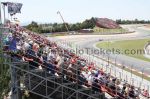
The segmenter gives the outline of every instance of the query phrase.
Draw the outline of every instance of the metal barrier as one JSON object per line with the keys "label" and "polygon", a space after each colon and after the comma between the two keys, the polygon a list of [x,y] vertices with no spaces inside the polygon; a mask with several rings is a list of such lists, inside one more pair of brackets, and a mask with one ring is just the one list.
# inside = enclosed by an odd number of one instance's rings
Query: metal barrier
{"label": "metal barrier", "polygon": [[[136,86],[134,87],[139,87],[140,89],[144,89],[148,90],[149,93],[150,91],[150,81],[147,80],[142,77],[140,77],[134,74],[133,72],[136,72],[133,68],[134,65],[131,64],[130,68],[124,66],[124,63],[118,63],[117,60],[118,57],[117,56],[113,59],[111,60],[108,58],[109,56],[104,57],[103,55],[96,55],[90,54],[84,53],[86,54],[78,55],[88,60],[88,62],[94,62],[98,67],[103,69],[106,73],[109,73],[115,77],[119,78],[120,80],[128,82],[130,84]],[[71,42],[63,42],[63,43],[58,41],[59,43],[57,44],[65,48],[73,50],[76,50],[76,47],[77,47],[78,50],[80,50],[80,48],[81,47],[74,46],[76,45]],[[144,71],[141,70],[141,75],[144,75]],[[129,71],[128,71],[124,69],[129,69]]]}

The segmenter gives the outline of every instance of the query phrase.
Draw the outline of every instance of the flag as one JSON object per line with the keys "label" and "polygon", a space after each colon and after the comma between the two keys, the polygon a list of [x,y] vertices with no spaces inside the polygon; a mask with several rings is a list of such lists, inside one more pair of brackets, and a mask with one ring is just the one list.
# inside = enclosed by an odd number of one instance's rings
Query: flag
{"label": "flag", "polygon": [[8,13],[12,14],[21,13],[22,3],[17,3],[7,2],[8,9]]}

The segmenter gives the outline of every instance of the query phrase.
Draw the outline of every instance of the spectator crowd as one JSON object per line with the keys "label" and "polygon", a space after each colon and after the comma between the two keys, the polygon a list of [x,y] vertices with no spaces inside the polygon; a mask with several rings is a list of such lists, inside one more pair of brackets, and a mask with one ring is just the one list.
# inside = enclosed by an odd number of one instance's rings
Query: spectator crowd
{"label": "spectator crowd", "polygon": [[106,18],[97,18],[96,21],[96,25],[99,27],[104,28],[113,29],[120,28],[120,26],[114,21],[110,19]]}
{"label": "spectator crowd", "polygon": [[98,68],[94,63],[90,63],[84,59],[83,59],[75,54],[70,52],[69,50],[62,48],[59,46],[54,42],[49,41],[48,39],[41,35],[32,32],[16,24],[14,25],[13,25],[9,23],[5,26],[11,29],[9,33],[4,33],[4,37],[3,42],[6,46],[5,45],[4,49],[7,53],[11,55],[13,61],[17,61],[28,62],[31,67],[30,68],[30,69],[34,69],[38,68],[39,69],[46,70],[48,73],[57,77],[62,76],[64,80],[65,79],[72,82],[79,84],[81,87],[90,88],[91,88],[94,94],[99,93],[103,93],[101,94],[107,93],[113,97],[117,98],[118,99],[140,99],[140,96],[144,97],[148,99],[149,95],[149,94],[148,90],[138,88],[135,86],[131,85],[127,82],[126,81],[122,81],[119,79],[105,72],[102,68]]}

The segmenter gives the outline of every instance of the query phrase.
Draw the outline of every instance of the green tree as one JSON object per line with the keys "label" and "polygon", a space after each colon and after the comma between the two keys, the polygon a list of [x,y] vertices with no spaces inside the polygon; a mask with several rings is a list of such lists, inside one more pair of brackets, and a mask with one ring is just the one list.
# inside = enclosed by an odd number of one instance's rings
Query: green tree
{"label": "green tree", "polygon": [[94,28],[96,24],[95,20],[96,19],[92,17],[91,19],[88,19],[83,22],[82,23],[81,25],[82,29],[90,29],[88,28],[93,29]]}
{"label": "green tree", "polygon": [[36,32],[41,33],[42,29],[42,26],[38,25],[38,23],[33,21],[26,27],[26,28],[34,32]]}

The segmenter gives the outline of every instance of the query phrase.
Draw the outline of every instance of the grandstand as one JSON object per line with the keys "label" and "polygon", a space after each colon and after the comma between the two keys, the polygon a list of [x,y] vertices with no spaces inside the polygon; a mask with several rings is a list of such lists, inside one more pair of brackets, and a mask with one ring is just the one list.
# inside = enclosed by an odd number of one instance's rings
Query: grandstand
{"label": "grandstand", "polygon": [[106,18],[97,18],[95,19],[96,21],[96,26],[100,28],[114,29],[119,28],[121,27],[114,21],[110,19]]}
{"label": "grandstand", "polygon": [[[41,36],[35,34],[28,31],[29,34],[23,33],[21,27],[13,27],[12,25],[6,30],[9,30],[12,34],[12,40],[11,44],[7,47],[7,41],[3,42],[5,43],[4,49],[6,52],[5,57],[11,61],[11,63],[4,63],[11,66],[11,79],[12,85],[11,87],[12,99],[20,99],[24,95],[28,96],[30,93],[30,97],[38,99],[67,99],[82,99],[86,98],[93,99],[98,99],[104,97],[105,97],[103,93],[94,93],[97,91],[92,91],[91,88],[86,88],[79,84],[83,82],[79,81],[80,76],[78,68],[79,69],[80,69],[79,64],[81,63],[75,63],[71,64],[71,66],[76,68],[72,68],[68,67],[70,64],[67,60],[71,59],[72,55],[75,56],[71,53],[69,53],[65,50],[62,50],[66,53],[62,53],[60,48],[53,42],[50,42]],[[28,49],[27,53],[23,53],[27,46],[25,45],[19,45],[18,44],[16,48],[14,44],[16,38],[19,42],[23,42],[25,41],[21,41],[27,37],[24,35],[30,35],[31,39],[38,44],[40,44],[40,48],[44,43],[48,43],[48,45],[55,48],[55,47],[59,48],[56,50],[60,50],[59,55],[63,57],[64,57],[64,62],[60,64],[61,68],[57,68],[53,66],[60,63],[58,63],[52,58],[47,61],[46,62],[43,56],[43,60],[41,60],[37,57],[33,55],[34,51],[36,51],[37,46],[33,44],[33,49]],[[67,74],[71,72],[66,71],[69,69],[72,69],[69,71],[74,71],[71,75]],[[31,40],[29,43],[31,44]],[[22,46],[22,48],[18,48],[20,47]],[[25,46],[25,49],[21,49],[24,48]],[[53,51],[55,51],[54,48]]]}
{"label": "grandstand", "polygon": [[[0,64],[3,70],[3,66],[9,66],[9,69],[11,76],[10,84],[8,90],[10,91],[3,99],[106,99],[110,98],[121,99],[133,99],[137,98],[138,99],[149,98],[149,90],[141,89],[138,87],[132,85],[127,82],[120,79],[103,70],[103,68],[98,68],[95,63],[90,62],[85,59],[80,57],[73,53],[67,48],[65,48],[59,44],[50,40],[50,41],[45,37],[36,33],[30,31],[22,27],[15,23],[15,24],[5,20],[5,13],[4,14],[4,25],[1,25],[0,30],[2,30],[2,34],[0,31],[1,42],[0,43],[0,59],[5,60]],[[104,28],[119,28],[119,26],[113,21],[109,19],[105,18],[98,18],[97,21],[97,26]],[[19,14],[22,4],[18,3],[13,6],[11,6],[15,4],[10,2],[3,2],[4,13],[5,11],[5,7],[8,3],[9,7],[13,8],[18,4],[16,13],[16,8],[14,14],[19,12]]]}
{"label": "grandstand", "polygon": [[2,34],[7,34],[7,36],[4,36],[3,47],[4,52],[3,57],[7,57],[8,62],[4,63],[10,66],[11,74],[11,99],[21,99],[22,96],[29,97],[35,99],[103,99],[107,98],[106,93],[110,96],[119,99],[126,99],[126,97],[133,98],[139,98],[141,94],[146,97],[149,97],[149,94],[147,90],[143,90],[139,93],[140,89],[136,87],[131,85],[124,81],[123,82],[119,79],[105,72],[102,68],[98,68],[95,64],[87,62],[86,60],[80,57],[59,45],[54,42],[48,40],[43,36],[32,32],[23,28],[16,24],[7,23],[4,28],[6,31]]}

